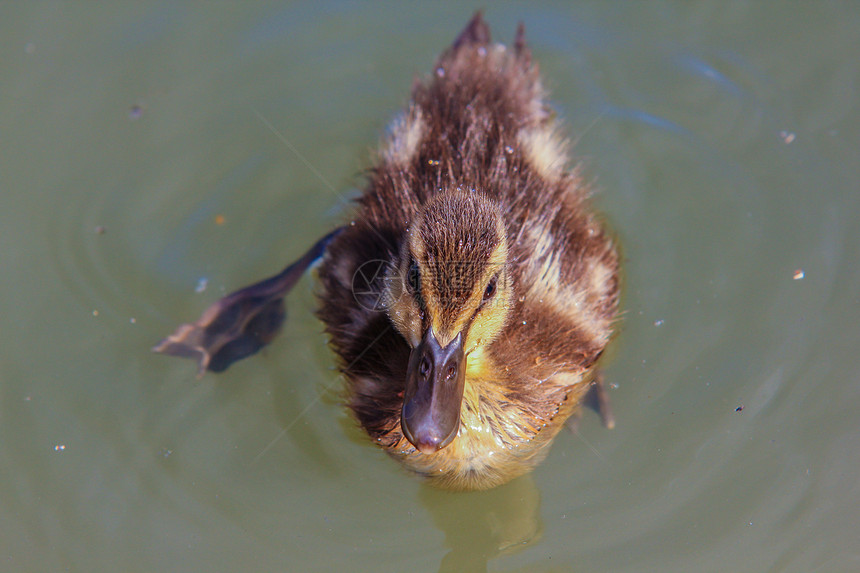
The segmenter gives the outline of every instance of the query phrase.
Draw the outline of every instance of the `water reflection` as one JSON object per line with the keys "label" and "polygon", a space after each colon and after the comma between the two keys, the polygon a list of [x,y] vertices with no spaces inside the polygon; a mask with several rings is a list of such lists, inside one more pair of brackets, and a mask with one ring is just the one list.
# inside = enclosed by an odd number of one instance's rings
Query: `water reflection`
{"label": "water reflection", "polygon": [[517,552],[539,541],[542,533],[540,514],[540,495],[531,475],[525,475],[493,490],[463,493],[442,491],[423,484],[418,498],[431,515],[434,523],[445,534],[445,545],[449,550],[442,560],[439,569],[440,573],[467,573],[487,571],[489,561],[496,557]]}

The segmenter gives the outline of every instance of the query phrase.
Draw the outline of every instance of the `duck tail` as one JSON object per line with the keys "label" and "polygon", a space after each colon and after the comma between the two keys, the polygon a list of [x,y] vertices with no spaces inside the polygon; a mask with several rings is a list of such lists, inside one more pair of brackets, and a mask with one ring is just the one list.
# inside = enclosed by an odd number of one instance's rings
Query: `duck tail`
{"label": "duck tail", "polygon": [[478,9],[471,19],[455,40],[451,47],[451,51],[456,51],[465,46],[480,45],[486,46],[490,44],[491,40],[491,35],[489,27],[483,17],[483,12]]}

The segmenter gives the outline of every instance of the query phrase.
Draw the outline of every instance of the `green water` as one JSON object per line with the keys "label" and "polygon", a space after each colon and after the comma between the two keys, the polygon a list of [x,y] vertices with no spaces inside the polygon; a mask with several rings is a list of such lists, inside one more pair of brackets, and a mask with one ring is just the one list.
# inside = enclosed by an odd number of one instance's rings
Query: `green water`
{"label": "green water", "polygon": [[716,2],[487,5],[495,37],[508,41],[522,19],[557,109],[565,119],[584,171],[598,190],[594,201],[623,241],[627,279],[622,329],[606,367],[618,427],[608,432],[589,411],[576,434],[562,433],[545,463],[530,477],[482,494],[449,494],[427,489],[366,441],[337,402],[340,383],[313,310],[312,281],[303,279],[289,300],[290,320],[282,336],[260,356],[197,381],[193,363],[150,354],[150,345],[228,291],[273,273],[340,221],[390,117],[405,103],[413,76],[426,72],[473,12],[457,4],[115,3],[3,3],[0,12],[0,571],[751,571],[860,571],[860,328],[860,119],[856,89],[860,76],[860,6],[853,4]]}

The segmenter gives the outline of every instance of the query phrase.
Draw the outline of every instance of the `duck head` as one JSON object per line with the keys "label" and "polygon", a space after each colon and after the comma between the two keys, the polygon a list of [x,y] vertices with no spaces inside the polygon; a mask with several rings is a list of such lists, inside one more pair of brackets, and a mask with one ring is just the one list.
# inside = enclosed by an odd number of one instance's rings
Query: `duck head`
{"label": "duck head", "polygon": [[401,251],[390,272],[387,283],[388,314],[394,325],[412,348],[408,364],[401,415],[401,427],[406,438],[422,453],[429,454],[447,446],[457,435],[466,377],[467,361],[498,336],[506,323],[512,298],[512,285],[509,271],[506,229],[499,207],[494,201],[479,193],[458,190],[438,195],[425,205],[410,224]]}

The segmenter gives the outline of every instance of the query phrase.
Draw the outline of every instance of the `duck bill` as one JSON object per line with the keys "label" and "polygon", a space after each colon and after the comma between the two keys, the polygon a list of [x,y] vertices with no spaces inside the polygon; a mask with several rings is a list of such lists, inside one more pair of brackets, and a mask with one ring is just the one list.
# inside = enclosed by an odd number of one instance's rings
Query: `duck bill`
{"label": "duck bill", "polygon": [[459,426],[460,412],[465,382],[465,364],[462,337],[459,333],[447,346],[441,347],[431,326],[427,331],[419,345],[412,350],[408,365],[401,418],[401,426],[407,439],[422,453],[431,454],[448,445],[456,436]]}

